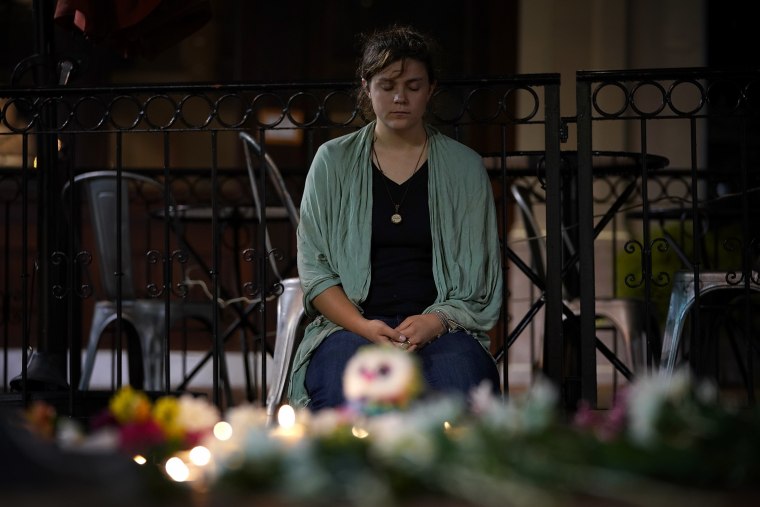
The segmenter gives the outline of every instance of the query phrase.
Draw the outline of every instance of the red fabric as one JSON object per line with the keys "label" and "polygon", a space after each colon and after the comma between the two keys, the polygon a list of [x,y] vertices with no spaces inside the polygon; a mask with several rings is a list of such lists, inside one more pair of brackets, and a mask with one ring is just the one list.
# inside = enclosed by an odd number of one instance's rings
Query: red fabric
{"label": "red fabric", "polygon": [[119,30],[135,25],[146,17],[160,4],[162,0],[117,0],[113,1],[95,0],[58,0],[56,6],[55,19],[65,25],[72,25],[82,31],[89,37],[99,38]]}
{"label": "red fabric", "polygon": [[210,0],[56,0],[55,21],[68,28],[82,31],[86,37],[94,43],[104,44],[112,47],[127,57],[134,56],[152,56],[175,44],[200,28],[211,19],[211,11]]}

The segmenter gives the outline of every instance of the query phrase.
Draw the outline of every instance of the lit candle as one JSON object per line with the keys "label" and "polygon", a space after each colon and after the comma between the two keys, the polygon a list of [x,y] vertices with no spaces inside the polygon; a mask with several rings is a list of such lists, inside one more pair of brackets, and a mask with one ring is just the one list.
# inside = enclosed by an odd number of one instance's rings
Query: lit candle
{"label": "lit candle", "polygon": [[294,409],[289,405],[283,405],[278,411],[277,419],[278,421],[278,426],[272,430],[271,435],[276,438],[288,444],[293,444],[303,437],[304,431],[303,426],[297,423]]}

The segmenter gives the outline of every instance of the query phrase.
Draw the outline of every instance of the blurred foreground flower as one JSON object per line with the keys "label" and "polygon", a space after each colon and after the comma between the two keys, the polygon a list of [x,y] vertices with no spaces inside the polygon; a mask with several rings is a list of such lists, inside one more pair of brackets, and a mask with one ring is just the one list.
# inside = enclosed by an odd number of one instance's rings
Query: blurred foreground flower
{"label": "blurred foreground flower", "polygon": [[[453,395],[407,398],[414,389],[393,378],[387,387],[362,385],[370,377],[395,368],[396,362],[382,352],[363,365],[367,378],[354,384],[361,408],[344,407],[316,412],[283,408],[277,427],[269,424],[265,408],[246,403],[229,409],[223,420],[215,407],[203,398],[166,396],[153,402],[144,394],[126,387],[115,394],[100,425],[81,443],[73,432],[65,440],[79,444],[120,442],[122,451],[141,454],[161,466],[171,481],[201,484],[213,498],[228,500],[239,496],[245,504],[259,498],[276,499],[275,504],[286,502],[370,506],[408,505],[420,499],[429,504],[455,502],[484,507],[556,505],[579,499],[597,504],[673,507],[675,497],[685,506],[711,502],[736,492],[753,499],[760,483],[760,410],[754,405],[740,410],[721,405],[714,386],[696,381],[685,371],[671,377],[641,376],[621,390],[612,408],[604,411],[581,405],[571,423],[560,413],[558,393],[554,385],[540,378],[525,392],[503,399],[484,384],[473,391],[468,399]],[[30,406],[27,418],[48,429],[51,415],[47,408]],[[54,425],[60,433],[65,425]]]}
{"label": "blurred foreground flower", "polygon": [[[160,460],[179,450],[189,449],[196,445],[205,435],[210,434],[214,426],[221,418],[217,408],[203,398],[197,398],[190,395],[174,396],[163,396],[152,402],[145,392],[134,390],[131,386],[124,386],[113,395],[106,411],[98,416],[93,423],[94,436],[101,436],[115,431],[118,435],[118,445],[121,450],[130,454],[140,454]],[[110,440],[101,438],[105,442]]]}

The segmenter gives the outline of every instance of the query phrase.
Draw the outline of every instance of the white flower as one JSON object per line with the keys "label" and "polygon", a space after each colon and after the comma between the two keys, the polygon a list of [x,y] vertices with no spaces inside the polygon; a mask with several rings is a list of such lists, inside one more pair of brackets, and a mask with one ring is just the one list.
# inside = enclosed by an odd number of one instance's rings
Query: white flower
{"label": "white flower", "polygon": [[67,419],[61,419],[58,425],[58,429],[56,433],[56,441],[62,449],[71,450],[75,450],[79,452],[110,453],[118,450],[120,445],[120,435],[118,429],[111,427],[104,427],[88,435],[85,434],[82,428],[77,422]]}
{"label": "white flower", "polygon": [[396,439],[393,445],[383,446],[378,443],[377,445],[372,445],[371,450],[380,456],[384,456],[400,465],[402,469],[417,472],[423,471],[433,466],[438,456],[438,450],[434,436],[428,433],[422,433],[415,436],[407,434]]}
{"label": "white flower", "polygon": [[311,415],[308,427],[308,432],[316,437],[327,436],[335,432],[340,426],[345,425],[348,421],[346,413],[337,409],[323,409]]}
{"label": "white flower", "polygon": [[463,397],[454,395],[435,397],[415,404],[407,413],[410,423],[422,431],[433,431],[440,430],[445,422],[453,424],[463,417],[467,408]]}
{"label": "white flower", "polygon": [[692,380],[688,369],[682,369],[675,372],[672,376],[658,375],[640,376],[630,387],[628,406],[629,432],[634,441],[642,445],[650,445],[655,441],[657,434],[657,422],[665,404],[671,402],[678,402],[684,399],[689,395],[692,385]]}
{"label": "white flower", "polygon": [[481,415],[481,419],[485,425],[514,434],[519,434],[537,432],[543,430],[555,420],[558,396],[557,391],[551,382],[543,378],[539,378],[526,393],[510,397],[506,402],[493,402],[486,406],[484,411]]}
{"label": "white flower", "polygon": [[226,415],[226,422],[230,425],[231,431],[229,438],[221,440],[212,434],[208,434],[202,441],[202,445],[209,449],[215,461],[234,468],[233,461],[242,459],[242,450],[247,438],[248,433],[254,429],[265,429],[267,417],[265,409],[249,404],[242,404],[229,409]]}
{"label": "white flower", "polygon": [[370,418],[366,419],[366,426],[373,440],[380,443],[387,441],[390,443],[400,436],[409,433],[415,433],[418,429],[412,427],[412,419],[405,413],[394,411]]}
{"label": "white flower", "polygon": [[704,381],[700,382],[696,389],[696,396],[698,400],[702,403],[707,405],[716,403],[718,400],[718,389],[716,385],[712,382]]}
{"label": "white flower", "polygon": [[265,408],[248,403],[245,403],[229,409],[226,415],[226,419],[233,431],[233,436],[237,433],[243,433],[248,429],[254,427],[265,427],[267,423],[267,416]]}
{"label": "white flower", "polygon": [[203,445],[207,447],[212,454],[213,466],[209,468],[208,473],[213,476],[241,469],[248,464],[269,462],[273,460],[283,459],[287,450],[285,444],[272,436],[267,428],[258,426],[253,426],[246,429],[238,428],[231,439],[223,441],[210,437],[205,440]]}
{"label": "white flower", "polygon": [[246,460],[257,461],[264,461],[282,455],[287,447],[285,443],[279,439],[273,438],[269,430],[265,428],[255,427],[249,429],[245,434],[243,438],[243,445],[242,449]]}
{"label": "white flower", "polygon": [[491,382],[487,380],[485,380],[470,392],[470,404],[472,412],[476,414],[482,414],[491,410],[495,404],[501,404],[501,400],[493,393]]}
{"label": "white flower", "polygon": [[118,450],[120,446],[120,435],[117,429],[113,428],[103,428],[93,433],[79,443],[77,449],[81,451],[108,452],[113,452]]}
{"label": "white flower", "polygon": [[62,448],[67,449],[76,448],[81,446],[85,439],[85,435],[80,425],[71,419],[62,418],[58,423],[58,427],[55,435],[56,441]]}
{"label": "white flower", "polygon": [[178,425],[189,432],[198,432],[210,430],[220,419],[219,411],[216,407],[203,398],[198,398],[187,394],[181,396],[178,401],[179,402]]}

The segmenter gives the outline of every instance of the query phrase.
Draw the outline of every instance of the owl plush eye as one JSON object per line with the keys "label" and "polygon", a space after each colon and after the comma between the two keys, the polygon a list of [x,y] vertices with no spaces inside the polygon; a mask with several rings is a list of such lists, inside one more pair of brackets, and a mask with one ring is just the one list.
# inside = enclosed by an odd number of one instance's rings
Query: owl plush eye
{"label": "owl plush eye", "polygon": [[382,376],[388,376],[391,372],[392,370],[390,365],[386,364],[382,364],[378,369],[378,373]]}
{"label": "owl plush eye", "polygon": [[421,372],[416,356],[391,346],[368,345],[360,349],[351,359],[347,365],[343,378],[344,394],[349,405],[366,413],[375,413],[406,406],[421,393],[423,384]]}

